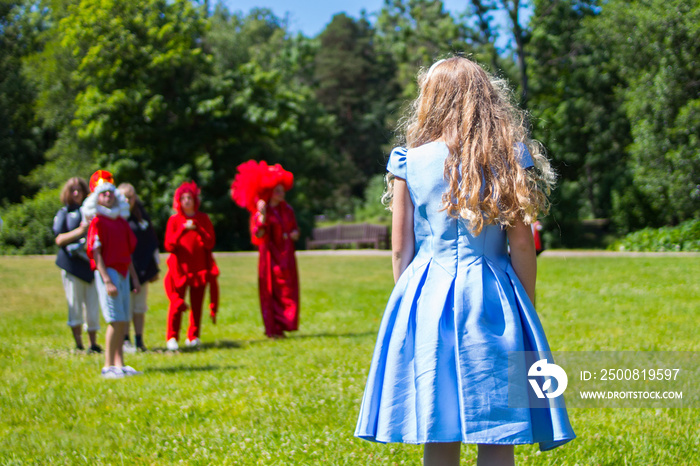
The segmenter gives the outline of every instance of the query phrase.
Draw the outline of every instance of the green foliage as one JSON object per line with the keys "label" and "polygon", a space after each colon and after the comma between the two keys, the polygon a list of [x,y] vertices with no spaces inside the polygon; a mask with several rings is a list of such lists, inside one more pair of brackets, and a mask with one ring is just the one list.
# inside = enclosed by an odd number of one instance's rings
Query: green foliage
{"label": "green foliage", "polygon": [[[264,159],[270,163],[280,163],[295,174],[295,186],[287,198],[295,209],[303,235],[310,233],[314,215],[333,206],[334,197],[329,194],[345,183],[337,160],[332,156],[331,143],[337,132],[332,118],[315,99],[313,90],[308,82],[314,46],[304,38],[288,38],[282,22],[266,10],[253,10],[246,18],[218,9],[211,21],[211,26],[203,41],[205,51],[213,57],[214,74],[206,81],[211,90],[208,99],[200,105],[206,124],[198,128],[211,159],[212,178],[206,191],[212,202],[206,206],[215,216],[219,248],[225,249],[250,248],[246,212],[234,206],[228,196],[228,189],[237,165],[249,159]],[[240,46],[243,50],[237,55],[231,55],[229,51]]]}
{"label": "green foliage", "polygon": [[387,129],[393,114],[398,108],[397,99],[400,91],[394,78],[396,66],[391,56],[377,48],[376,33],[366,19],[355,20],[343,14],[337,14],[319,36],[320,47],[315,57],[315,68],[316,96],[327,112],[335,116],[338,132],[333,141],[335,156],[343,173],[345,192],[339,190],[334,194],[339,197],[360,197],[371,176],[384,172],[385,146],[389,137]]}
{"label": "green foliage", "polygon": [[206,25],[200,9],[188,1],[149,0],[141,2],[128,2],[120,0],[87,0],[65,2],[55,1],[46,2],[48,27],[43,37],[43,47],[26,62],[40,92],[37,102],[38,111],[47,126],[55,129],[59,138],[47,155],[49,163],[37,171],[30,179],[43,179],[51,185],[60,185],[69,176],[77,174],[87,178],[96,167],[112,170],[116,180],[132,182],[152,212],[157,225],[163,225],[168,213],[168,193],[175,189],[167,184],[171,178],[162,173],[182,173],[181,179],[195,177],[198,166],[195,161],[203,152],[200,140],[192,136],[198,122],[195,107],[202,89],[196,74],[207,69],[208,60],[197,45]]}
{"label": "green foliage", "polygon": [[33,194],[36,188],[24,178],[29,172],[43,161],[43,154],[50,136],[39,126],[33,106],[35,95],[35,89],[23,73],[22,62],[23,58],[32,53],[39,30],[38,15],[30,10],[30,2],[3,0],[0,4],[0,202],[18,202],[25,196]]}
{"label": "green foliage", "polygon": [[[532,9],[532,2],[527,2],[503,0],[472,0],[466,3],[470,5],[469,11],[461,16],[469,18],[472,26],[469,36],[469,43],[479,44],[474,56],[480,63],[489,64],[493,73],[513,78],[514,85],[520,88],[519,104],[526,110],[528,106],[529,92],[529,72],[526,58],[530,53],[528,45],[531,35],[531,31],[523,19],[523,14]],[[498,17],[508,17],[507,28]],[[496,46],[497,41],[508,44]]]}
{"label": "green foliage", "polygon": [[610,218],[617,233],[624,233],[647,226],[671,225],[697,216],[700,211],[700,159],[697,155],[700,150],[700,107],[697,100],[700,78],[693,61],[698,55],[700,9],[684,1],[610,2],[572,0],[553,2],[536,2],[530,44],[530,66],[533,90],[531,104],[534,121],[534,135],[544,142],[561,177],[561,187],[554,193],[552,214],[547,223],[561,229],[562,245],[576,246],[581,219]]}
{"label": "green foliage", "polygon": [[[352,437],[382,311],[393,285],[390,257],[299,256],[302,297],[301,330],[282,341],[263,338],[257,291],[256,256],[235,255],[217,257],[221,272],[221,307],[217,326],[203,321],[203,350],[173,354],[163,352],[167,302],[161,283],[151,285],[144,340],[152,352],[125,356],[127,364],[145,372],[142,376],[106,382],[98,376],[104,356],[72,352],[72,334],[65,324],[66,306],[59,272],[49,258],[0,258],[1,339],[0,360],[3,382],[0,386],[0,464],[140,464],[167,465],[179,463],[230,465],[370,465],[421,464],[422,447],[411,445],[381,445]],[[700,298],[700,263],[696,257],[662,257],[562,258],[541,256],[538,260],[537,308],[553,351],[697,351],[697,303]],[[570,409],[569,414],[578,439],[550,452],[539,452],[536,446],[516,446],[516,464],[530,465],[694,464],[700,435],[696,427],[700,410],[694,409]],[[475,464],[476,446],[462,446],[462,464]],[[104,342],[104,328],[97,333],[100,345]]]}
{"label": "green foliage", "polygon": [[611,246],[611,249],[626,251],[647,251],[654,252],[677,251],[691,251],[700,252],[700,220],[696,219],[692,219],[684,222],[674,227],[646,228],[629,234]]}
{"label": "green foliage", "polygon": [[644,224],[652,226],[672,224],[697,216],[700,211],[700,156],[700,70],[696,62],[700,52],[700,7],[696,2],[651,0],[630,2],[616,1],[607,3],[594,27],[603,46],[614,52],[624,83],[619,92],[625,99],[624,108],[629,119],[633,141],[629,149],[630,158],[629,169],[635,191],[651,209],[655,215]]}
{"label": "green foliage", "polygon": [[[220,6],[210,20],[202,9],[188,0],[168,1],[83,0],[76,2],[48,1],[47,29],[42,48],[26,62],[40,91],[36,106],[46,125],[58,133],[58,139],[47,155],[48,163],[34,171],[28,179],[48,187],[57,187],[75,173],[87,178],[96,167],[112,170],[118,183],[126,180],[134,184],[160,232],[169,218],[173,192],[180,182],[193,179],[202,187],[203,209],[211,214],[218,236],[217,248],[226,249],[248,248],[247,213],[235,207],[227,194],[237,164],[251,158],[282,164],[296,174],[296,186],[289,198],[296,207],[303,233],[310,231],[312,215],[331,206],[328,195],[342,180],[328,145],[334,134],[333,121],[316,101],[309,86],[295,76],[309,73],[300,67],[313,61],[309,58],[311,47],[301,39],[289,40],[282,22],[267,10],[253,10],[246,18],[230,14]],[[49,225],[51,216],[43,219]]]}
{"label": "green foliage", "polygon": [[232,14],[221,3],[216,6],[214,13],[209,20],[210,27],[204,42],[206,50],[213,54],[214,64],[218,74],[222,74],[229,70],[233,70],[246,63],[253,61],[268,70],[276,69],[282,71],[280,65],[281,49],[288,48],[288,40],[285,23],[270,10],[262,8],[254,8],[246,16],[238,12]]}
{"label": "green foliage", "polygon": [[[532,33],[529,45],[529,62],[532,75],[530,107],[533,119],[533,136],[543,142],[560,177],[560,187],[553,193],[552,213],[545,222],[549,228],[561,228],[561,235],[553,245],[579,246],[580,219],[607,218],[613,216],[614,198],[629,189],[626,147],[630,141],[628,121],[622,108],[623,98],[615,92],[621,82],[617,63],[607,48],[596,44],[598,1],[567,0],[558,2],[540,1],[535,3],[534,15],[531,20]],[[587,19],[592,27],[585,27]]]}
{"label": "green foliage", "polygon": [[389,52],[398,66],[396,77],[402,91],[402,99],[415,99],[417,94],[416,75],[420,68],[429,66],[437,59],[447,54],[470,54],[474,49],[468,42],[472,35],[471,31],[464,22],[455,20],[445,9],[442,1],[420,0],[384,0],[384,6],[377,17],[378,42],[382,48]]}
{"label": "green foliage", "polygon": [[59,198],[60,190],[43,190],[33,198],[25,199],[23,203],[14,204],[0,211],[4,223],[0,236],[0,254],[48,254],[56,252],[55,239],[52,229],[52,220],[56,213],[62,206]]}
{"label": "green foliage", "polygon": [[[310,232],[315,214],[336,220],[350,214],[368,218],[387,214],[371,202],[378,192],[376,175],[381,175],[404,107],[416,94],[415,74],[441,56],[460,53],[474,58],[521,89],[531,111],[533,136],[543,142],[562,181],[552,198],[552,214],[545,219],[547,246],[583,246],[582,220],[609,219],[616,235],[650,226],[675,225],[700,213],[700,122],[699,75],[700,7],[683,0],[610,0],[536,0],[530,25],[520,24],[519,15],[529,2],[471,0],[460,17],[447,12],[442,1],[414,0],[385,0],[373,24],[366,13],[359,19],[337,14],[318,37],[290,36],[287,21],[262,8],[232,13],[220,2],[211,13],[208,1],[174,0],[4,0],[0,7],[0,205],[15,213],[15,203],[42,204],[40,190],[57,190],[69,176],[88,177],[97,167],[112,170],[117,180],[133,182],[160,232],[168,218],[174,190],[180,182],[193,179],[202,187],[203,207],[213,218],[220,249],[249,249],[247,213],[233,205],[227,192],[237,165],[249,159],[280,163],[295,173],[295,185],[288,198],[296,210],[303,234]],[[19,237],[32,231],[23,227],[2,251],[43,251],[45,240]],[[505,29],[495,24],[495,8],[511,16],[507,34],[517,46],[498,51],[495,42]],[[17,207],[20,217],[49,226],[53,212]]]}
{"label": "green foliage", "polygon": [[364,197],[364,203],[355,210],[355,220],[360,222],[379,223],[391,223],[391,213],[382,202],[382,197],[386,188],[385,175],[378,174],[372,177],[367,185]]}

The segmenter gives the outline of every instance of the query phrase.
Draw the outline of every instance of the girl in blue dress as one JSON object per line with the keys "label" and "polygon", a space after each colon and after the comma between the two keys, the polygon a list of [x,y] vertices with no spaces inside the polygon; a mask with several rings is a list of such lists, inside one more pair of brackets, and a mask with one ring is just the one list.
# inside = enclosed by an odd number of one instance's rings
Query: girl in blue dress
{"label": "girl in blue dress", "polygon": [[542,451],[554,448],[575,438],[561,397],[547,400],[545,408],[509,406],[509,353],[531,351],[545,354],[550,350],[534,307],[536,271],[536,255],[530,225],[548,206],[546,196],[554,182],[554,174],[539,146],[528,138],[522,112],[508,100],[507,89],[476,64],[465,58],[456,57],[439,61],[419,77],[419,93],[405,126],[406,148],[393,149],[387,169],[395,177],[388,193],[392,203],[392,242],[395,285],[381,323],[355,435],[371,441],[424,444],[424,464],[459,464],[461,443],[478,444],[478,465],[514,464],[513,445],[539,443]]}

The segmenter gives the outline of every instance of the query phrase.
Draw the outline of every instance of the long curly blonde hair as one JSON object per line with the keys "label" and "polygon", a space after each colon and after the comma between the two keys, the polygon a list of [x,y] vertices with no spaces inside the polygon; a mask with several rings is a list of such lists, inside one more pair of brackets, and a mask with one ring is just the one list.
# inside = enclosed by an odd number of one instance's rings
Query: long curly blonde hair
{"label": "long curly blonde hair", "polygon": [[[528,137],[524,112],[511,102],[510,93],[504,81],[491,77],[478,64],[459,56],[437,61],[429,70],[424,70],[418,75],[419,95],[412,105],[409,115],[404,121],[406,144],[409,149],[435,141],[443,141],[450,150],[443,169],[450,188],[442,195],[443,207],[449,216],[466,220],[473,235],[478,235],[486,224],[512,225],[520,219],[529,224],[536,220],[538,212],[548,212],[548,196],[556,178],[540,144]],[[534,168],[524,169],[519,161],[526,147],[534,163]]]}

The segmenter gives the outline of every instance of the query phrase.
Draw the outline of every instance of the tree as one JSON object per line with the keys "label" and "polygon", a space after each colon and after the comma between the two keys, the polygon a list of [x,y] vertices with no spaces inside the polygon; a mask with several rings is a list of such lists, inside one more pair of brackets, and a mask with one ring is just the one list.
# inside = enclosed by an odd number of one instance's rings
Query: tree
{"label": "tree", "polygon": [[344,184],[348,187],[344,197],[352,196],[361,197],[369,177],[384,171],[385,147],[389,132],[387,127],[390,116],[396,109],[395,103],[399,90],[394,78],[395,66],[390,56],[377,50],[374,32],[366,19],[355,20],[343,14],[337,14],[319,36],[320,46],[315,58],[316,96],[327,112],[335,116],[339,131],[334,143],[336,156],[341,160],[340,168],[344,173]]}
{"label": "tree", "polygon": [[547,221],[550,230],[561,227],[561,238],[554,240],[570,246],[580,244],[580,219],[611,218],[615,192],[627,189],[629,183],[626,177],[626,147],[630,141],[628,121],[622,107],[622,99],[615,91],[621,83],[618,67],[608,48],[597,45],[592,34],[598,29],[587,26],[587,20],[593,26],[600,10],[596,0],[537,1],[530,25],[532,32],[528,47],[530,51],[528,60],[532,81],[530,105],[532,114],[534,136],[544,143],[560,176],[559,185],[553,196],[552,216]]}
{"label": "tree", "polygon": [[490,61],[494,72],[504,71],[509,68],[502,60],[496,47],[495,43],[500,35],[499,28],[495,24],[495,18],[494,13],[500,10],[506,14],[510,22],[511,28],[510,32],[515,43],[514,57],[517,64],[519,82],[521,91],[520,105],[524,108],[528,108],[529,90],[529,80],[527,68],[526,46],[530,38],[530,31],[521,24],[522,11],[529,6],[527,1],[513,0],[471,0],[471,9],[478,27],[477,32],[472,36],[474,41],[482,46],[490,57]]}
{"label": "tree", "polygon": [[39,127],[34,109],[35,89],[23,73],[22,59],[33,52],[39,31],[38,15],[30,11],[30,4],[22,1],[1,1],[0,6],[0,205],[4,202],[19,202],[22,197],[35,193],[35,188],[25,178],[35,167],[43,162],[43,152],[52,135]]}
{"label": "tree", "polygon": [[[28,61],[40,91],[37,108],[44,124],[59,135],[48,155],[49,162],[33,172],[32,177],[52,180],[46,189],[57,186],[69,176],[80,175],[87,178],[96,167],[110,169],[118,182],[131,181],[161,229],[170,214],[173,191],[183,181],[193,179],[202,187],[203,208],[210,213],[217,232],[217,248],[234,249],[248,248],[247,214],[234,206],[227,192],[237,164],[251,158],[279,162],[296,174],[295,188],[290,194],[304,232],[310,231],[312,216],[333,203],[330,194],[343,174],[334,168],[330,141],[334,134],[333,120],[317,102],[309,85],[296,77],[295,57],[303,57],[302,63],[310,64],[309,49],[302,40],[289,40],[282,22],[270,14],[256,10],[244,18],[222,11],[211,19],[204,9],[187,0],[146,0],[136,3],[125,0],[51,0],[46,3],[48,28],[41,51]],[[245,45],[243,52],[233,62],[226,50]],[[14,248],[24,244],[21,232],[10,232]],[[49,226],[50,217],[39,221]],[[19,209],[18,217],[30,210]]]}
{"label": "tree", "polygon": [[[332,140],[337,134],[333,120],[316,100],[310,85],[314,46],[301,36],[289,38],[282,22],[268,11],[254,10],[245,17],[219,9],[213,15],[210,28],[203,40],[204,50],[213,57],[213,74],[207,78],[211,92],[201,105],[210,117],[201,137],[208,142],[212,165],[211,196],[217,201],[212,210],[217,212],[216,225],[229,247],[248,248],[247,213],[235,207],[228,197],[228,189],[237,165],[249,159],[280,163],[295,174],[295,186],[288,197],[295,209],[303,234],[309,233],[313,225],[313,215],[334,208],[334,198],[331,194],[343,181],[338,161],[333,158]],[[239,48],[237,55],[232,52]]]}
{"label": "tree", "polygon": [[448,54],[469,54],[478,50],[467,42],[472,35],[470,30],[465,23],[454,19],[445,9],[442,1],[420,0],[385,0],[377,20],[378,42],[383,50],[388,51],[397,64],[397,81],[402,90],[401,99],[415,99],[417,91],[415,77],[421,67],[429,66],[437,59]]}
{"label": "tree", "polygon": [[[615,53],[624,83],[619,90],[625,101],[624,109],[630,122],[633,142],[629,148],[629,167],[634,191],[620,194],[617,208],[626,227],[674,225],[687,219],[700,217],[700,114],[700,69],[697,65],[697,59],[700,54],[700,7],[697,3],[680,0],[646,0],[632,2],[612,1],[604,5],[600,18],[595,23],[599,41]],[[651,206],[651,213],[640,219],[625,215],[625,211],[644,213],[639,204]]]}
{"label": "tree", "polygon": [[171,172],[184,179],[193,176],[197,168],[193,162],[201,155],[198,139],[190,133],[200,121],[195,110],[198,96],[202,91],[197,75],[209,65],[197,43],[203,33],[205,25],[200,9],[188,1],[150,0],[138,3],[114,0],[82,0],[75,2],[51,2],[52,25],[44,49],[32,61],[41,89],[39,108],[45,122],[59,131],[59,139],[50,155],[57,166],[78,156],[90,170],[98,166],[111,168],[118,180],[128,180],[136,183],[140,194],[157,211],[156,219],[169,210],[162,193],[169,191],[171,178],[158,173]]}

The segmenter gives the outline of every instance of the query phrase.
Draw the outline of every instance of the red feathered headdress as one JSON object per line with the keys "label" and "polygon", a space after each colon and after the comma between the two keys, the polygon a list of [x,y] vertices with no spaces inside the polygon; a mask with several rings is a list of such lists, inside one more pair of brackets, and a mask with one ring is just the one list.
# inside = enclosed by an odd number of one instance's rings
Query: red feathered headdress
{"label": "red feathered headdress", "polygon": [[285,191],[289,191],[293,185],[293,175],[291,172],[284,170],[280,164],[274,164],[276,165],[270,166],[263,184],[268,187],[271,191],[278,185],[282,185]]}
{"label": "red feathered headdress", "polygon": [[182,208],[180,204],[180,199],[184,193],[190,193],[194,197],[195,203],[195,211],[199,211],[200,202],[199,193],[200,195],[200,190],[194,181],[189,182],[184,182],[176,189],[173,200],[173,209],[180,214],[183,214]]}
{"label": "red feathered headdress", "polygon": [[250,160],[237,167],[237,173],[231,185],[231,197],[234,202],[241,207],[245,208],[252,213],[257,210],[257,201],[261,199],[268,202],[272,191],[276,186],[281,184],[286,191],[290,190],[293,185],[293,174],[285,170],[278,164],[269,167],[266,161],[257,162],[253,160]]}

